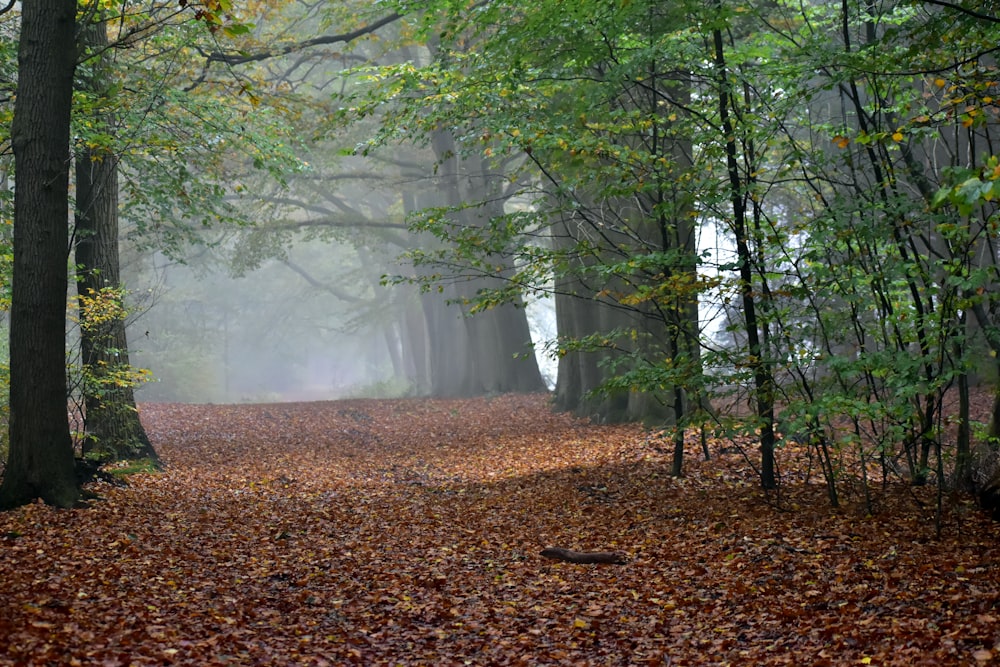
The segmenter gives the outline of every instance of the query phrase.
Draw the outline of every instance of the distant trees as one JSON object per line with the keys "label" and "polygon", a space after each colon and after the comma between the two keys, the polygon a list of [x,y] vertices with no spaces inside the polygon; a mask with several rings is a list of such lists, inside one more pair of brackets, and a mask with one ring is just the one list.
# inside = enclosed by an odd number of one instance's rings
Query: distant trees
{"label": "distant trees", "polygon": [[[457,267],[457,271],[441,276],[440,290],[426,290],[420,299],[423,309],[430,394],[438,396],[462,396],[516,392],[536,392],[546,390],[533,350],[523,299],[517,293],[484,309],[478,301],[480,294],[506,288],[516,269],[505,257],[497,256],[488,268],[465,271],[465,267]],[[452,132],[438,128],[429,139],[435,174],[431,177],[435,185],[433,193],[411,196],[407,210],[410,215],[440,217],[433,225],[454,230],[460,234],[475,234],[501,216],[512,192],[502,170],[496,169],[481,155],[466,155],[461,152]],[[449,252],[451,240],[440,236],[432,243],[425,242],[409,252],[412,257]],[[417,276],[426,268],[417,265]]]}
{"label": "distant trees", "polygon": [[[379,130],[374,125],[342,125],[344,92],[365,87],[363,78],[347,68],[358,63],[388,63],[430,59],[433,46],[415,44],[408,35],[414,26],[400,23],[400,16],[362,2],[353,7],[288,8],[237,50],[210,54],[208,64],[223,63],[264,84],[257,91],[263,95],[265,86],[280,87],[281,105],[295,110],[300,128],[309,123],[318,144],[309,150],[309,168],[263,187],[245,198],[256,202],[263,219],[245,238],[241,271],[283,254],[297,240],[320,237],[338,241],[353,249],[365,267],[356,273],[357,283],[333,289],[316,286],[352,306],[359,315],[350,321],[359,327],[364,313],[372,327],[383,329],[387,355],[414,392],[445,396],[545,390],[531,344],[528,324],[520,297],[489,310],[475,307],[476,294],[504,283],[514,270],[507,266],[491,266],[490,275],[464,274],[449,276],[439,287],[424,291],[396,289],[389,308],[385,288],[378,284],[383,273],[396,274],[395,257],[406,252],[436,254],[449,244],[413,228],[407,231],[406,218],[436,210],[456,229],[488,224],[515,190],[504,182],[505,174],[480,157],[460,154],[456,140],[446,128],[417,137],[402,150],[380,152],[365,160],[345,154]],[[337,32],[292,39],[281,20],[302,25],[334,24]],[[423,267],[400,271],[407,279],[425,273]],[[490,200],[486,207],[465,207],[462,202]],[[274,46],[262,34],[278,34]],[[370,265],[374,258],[382,258],[382,268]],[[299,267],[305,280],[310,267]]]}
{"label": "distant trees", "polygon": [[[700,286],[692,185],[700,165],[695,165],[686,104],[690,103],[691,73],[676,65],[684,55],[662,45],[659,38],[685,11],[638,4],[613,8],[583,2],[569,8],[542,3],[530,10],[500,3],[478,11],[473,18],[458,14],[434,38],[438,55],[417,71],[410,62],[383,68],[373,79],[384,84],[354,98],[359,114],[385,114],[379,145],[421,137],[435,138],[444,126],[456,137],[454,152],[470,162],[475,155],[493,167],[495,178],[511,191],[504,200],[518,205],[490,208],[496,197],[465,198],[451,204],[451,211],[479,210],[489,224],[456,224],[452,216],[434,207],[414,217],[415,223],[443,241],[439,249],[408,254],[425,272],[416,279],[427,284],[456,275],[489,277],[500,266],[512,267],[501,283],[478,290],[471,300],[477,309],[494,307],[524,292],[555,297],[560,337],[554,352],[560,361],[555,401],[562,408],[604,420],[639,419],[680,424],[702,404],[697,317]],[[520,17],[506,26],[506,14]]]}

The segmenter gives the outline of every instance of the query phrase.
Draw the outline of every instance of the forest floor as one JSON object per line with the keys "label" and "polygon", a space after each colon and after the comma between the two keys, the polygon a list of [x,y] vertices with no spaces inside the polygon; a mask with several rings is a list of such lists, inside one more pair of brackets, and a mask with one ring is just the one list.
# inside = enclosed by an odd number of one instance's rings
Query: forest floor
{"label": "forest floor", "polygon": [[[711,460],[703,462],[700,446],[690,445],[684,478],[670,478],[668,448],[635,426],[597,426],[549,411],[545,395],[468,400],[376,400],[229,406],[142,404],[141,416],[167,467],[163,473],[132,475],[128,487],[94,486],[102,498],[85,509],[59,511],[37,503],[0,516],[0,664],[141,665],[643,665],[1000,665],[1000,530],[965,498],[947,498],[940,537],[936,534],[934,489],[876,485],[874,516],[854,499],[833,510],[804,450],[789,445],[778,453],[784,481],[780,495],[760,490],[749,462],[727,442],[710,442]],[[538,553],[546,546],[627,553],[625,565],[583,565],[544,559]]]}

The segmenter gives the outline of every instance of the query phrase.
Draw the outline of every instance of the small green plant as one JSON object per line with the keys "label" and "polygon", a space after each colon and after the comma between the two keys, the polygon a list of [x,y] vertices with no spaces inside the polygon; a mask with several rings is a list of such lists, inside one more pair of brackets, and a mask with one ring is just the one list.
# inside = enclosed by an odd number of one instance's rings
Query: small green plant
{"label": "small green plant", "polygon": [[121,461],[110,465],[105,468],[105,471],[117,478],[124,479],[135,474],[155,474],[159,472],[157,462],[149,458],[140,458],[140,459]]}
{"label": "small green plant", "polygon": [[975,420],[971,420],[970,424],[972,432],[972,438],[974,442],[987,446],[993,452],[1000,451],[1000,438],[989,435],[990,426],[988,423]]}
{"label": "small green plant", "polygon": [[142,443],[131,443],[126,440],[114,443],[101,442],[91,430],[92,420],[99,419],[106,423],[126,423],[134,410],[131,391],[137,386],[152,379],[150,371],[130,366],[123,339],[115,336],[128,313],[124,305],[125,292],[123,288],[106,287],[96,291],[91,289],[70,303],[71,319],[79,325],[81,336],[78,363],[71,363],[68,370],[70,399],[72,406],[72,433],[77,446],[85,457],[100,460],[112,459],[138,452]]}

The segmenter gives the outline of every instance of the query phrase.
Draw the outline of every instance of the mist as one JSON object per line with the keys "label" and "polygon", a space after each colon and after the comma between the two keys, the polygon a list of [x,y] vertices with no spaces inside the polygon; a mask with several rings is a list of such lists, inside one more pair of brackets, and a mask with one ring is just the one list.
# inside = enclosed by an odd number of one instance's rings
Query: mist
{"label": "mist", "polygon": [[[400,361],[403,353],[398,319],[392,316],[404,289],[372,285],[358,287],[351,246],[315,240],[293,244],[278,257],[264,260],[256,268],[233,272],[232,251],[242,247],[237,234],[223,247],[192,248],[184,262],[155,253],[132,262],[130,282],[133,315],[128,328],[132,365],[150,370],[154,379],[137,387],[136,396],[140,402],[250,403],[396,397],[422,394],[415,377],[409,376]],[[544,352],[545,342],[555,337],[555,310],[550,297],[532,300],[526,307],[537,360],[549,389],[555,384],[556,361]],[[399,269],[393,258],[386,256],[380,274]],[[456,318],[462,314],[458,306],[452,306]]]}

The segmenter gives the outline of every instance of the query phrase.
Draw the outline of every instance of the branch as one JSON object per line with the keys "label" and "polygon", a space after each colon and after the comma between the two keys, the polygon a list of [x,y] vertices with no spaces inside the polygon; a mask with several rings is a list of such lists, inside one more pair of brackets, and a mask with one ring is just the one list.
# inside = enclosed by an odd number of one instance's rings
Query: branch
{"label": "branch", "polygon": [[371,33],[402,18],[399,13],[392,13],[365,26],[350,32],[334,35],[325,35],[290,44],[273,49],[266,50],[251,54],[236,52],[213,52],[207,54],[207,63],[220,62],[230,65],[266,60],[300,51],[310,47],[340,43],[348,43],[360,37]]}
{"label": "branch", "polygon": [[967,15],[976,19],[992,23],[1000,23],[1000,17],[997,17],[972,10],[956,3],[950,2],[943,0],[921,0],[926,4],[934,5],[959,12]]}
{"label": "branch", "polygon": [[408,230],[408,226],[404,223],[383,221],[357,220],[340,220],[332,218],[319,218],[310,220],[285,222],[268,225],[271,229],[302,229],[312,227],[351,228],[363,229],[367,228],[378,229],[391,229]]}
{"label": "branch", "polygon": [[626,564],[628,560],[625,554],[617,551],[613,552],[580,552],[558,547],[549,547],[541,550],[540,555],[546,558],[580,564]]}
{"label": "branch", "polygon": [[323,290],[344,301],[352,303],[360,303],[365,301],[363,299],[344,290],[338,289],[328,284],[319,281],[310,274],[302,267],[288,259],[283,259],[281,263],[301,277],[312,287]]}
{"label": "branch", "polygon": [[[331,218],[322,218],[304,221],[294,221],[273,223],[258,229],[277,230],[301,230],[313,227],[357,229],[362,231],[367,230],[401,230],[408,231],[408,226],[404,223],[361,220],[356,221],[350,220],[338,220]],[[401,248],[411,247],[412,241],[388,231],[381,231],[377,237]]]}

